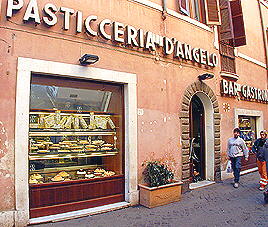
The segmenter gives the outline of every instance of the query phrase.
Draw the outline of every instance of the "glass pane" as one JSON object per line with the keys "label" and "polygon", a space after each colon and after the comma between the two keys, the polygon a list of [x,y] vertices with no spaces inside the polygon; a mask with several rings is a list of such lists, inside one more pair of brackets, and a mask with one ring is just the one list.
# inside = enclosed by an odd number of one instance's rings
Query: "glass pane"
{"label": "glass pane", "polygon": [[241,134],[240,137],[245,141],[247,146],[251,149],[252,146],[254,141],[255,140],[257,135],[256,134],[256,117],[248,116],[246,116],[240,115],[238,121],[239,119],[239,129],[241,130]]}
{"label": "glass pane", "polygon": [[201,21],[200,13],[200,9],[199,5],[198,0],[192,0],[193,6],[194,15],[194,19],[199,20],[197,21]]}
{"label": "glass pane", "polygon": [[33,75],[32,78],[30,100],[30,113],[29,120],[30,124],[29,137],[29,158],[30,174],[29,178],[30,184],[50,184],[54,182],[97,179],[101,181],[106,177],[118,176],[123,174],[123,155],[124,151],[123,140],[123,125],[124,115],[122,86],[112,84],[66,78],[62,78],[51,76]]}
{"label": "glass pane", "polygon": [[31,87],[31,94],[30,109],[57,109],[66,110],[89,111],[100,111],[107,112],[108,106],[113,92],[107,91],[93,90],[72,88],[66,87],[50,86],[46,85],[32,84]]}

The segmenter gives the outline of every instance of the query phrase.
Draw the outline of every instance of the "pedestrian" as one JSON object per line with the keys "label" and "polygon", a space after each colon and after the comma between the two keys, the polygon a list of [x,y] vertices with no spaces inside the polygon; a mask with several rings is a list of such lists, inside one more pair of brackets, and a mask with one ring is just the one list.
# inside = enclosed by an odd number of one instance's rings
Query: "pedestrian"
{"label": "pedestrian", "polygon": [[261,131],[260,134],[260,138],[257,139],[252,147],[252,151],[255,155],[256,154],[258,170],[260,175],[260,179],[259,184],[260,182],[259,190],[264,190],[268,182],[267,171],[268,170],[266,167],[268,155],[268,150],[265,146],[265,144],[267,140],[267,132],[265,131]]}
{"label": "pedestrian", "polygon": [[[266,139],[264,146],[265,151],[264,154],[266,162],[266,167],[267,173],[268,175],[268,139]],[[265,193],[264,191],[264,200],[267,204],[268,202],[268,188]]]}
{"label": "pedestrian", "polygon": [[228,157],[231,162],[232,167],[234,176],[234,185],[233,183],[234,188],[238,188],[239,187],[239,183],[241,167],[241,161],[243,156],[245,156],[245,160],[248,161],[248,156],[249,156],[247,147],[244,140],[243,139],[239,137],[241,133],[239,128],[235,128],[233,131],[233,137],[228,139],[227,150]]}

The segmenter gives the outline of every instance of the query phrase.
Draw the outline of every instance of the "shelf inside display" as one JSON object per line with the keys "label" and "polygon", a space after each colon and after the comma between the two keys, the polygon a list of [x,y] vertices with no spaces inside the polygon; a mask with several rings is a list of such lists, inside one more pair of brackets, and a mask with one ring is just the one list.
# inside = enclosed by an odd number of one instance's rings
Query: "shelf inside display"
{"label": "shelf inside display", "polygon": [[[75,114],[79,114],[79,115],[88,117],[91,113],[98,115],[98,116],[102,116],[106,117],[109,116],[113,116],[117,114],[108,112],[94,111],[81,111],[67,110],[59,110],[61,111],[60,114],[64,116],[65,115]],[[31,114],[51,114],[51,115],[55,114],[56,109],[38,110],[32,109],[30,113]]]}
{"label": "shelf inside display", "polygon": [[77,131],[74,130],[70,131],[44,131],[46,130],[38,131],[32,131],[32,129],[29,133],[29,136],[91,136],[108,135],[116,135],[116,132],[112,131],[79,131],[81,130]]}
{"label": "shelf inside display", "polygon": [[43,154],[42,155],[38,154],[33,154],[29,155],[29,160],[39,160],[56,159],[74,158],[81,158],[94,157],[98,157],[113,156],[119,153],[116,151],[112,152],[102,152],[84,153],[74,153],[68,152],[68,154],[66,154],[67,152],[63,154]]}
{"label": "shelf inside display", "polygon": [[69,130],[78,131],[88,131],[95,130],[99,131],[103,130],[108,131],[113,131],[116,127],[112,119],[113,115],[111,114],[97,114],[93,112],[86,113],[74,113],[76,112],[69,113],[65,113],[60,110],[54,110],[54,112],[30,112],[30,131],[35,130],[45,130],[60,131],[64,130],[69,131]]}
{"label": "shelf inside display", "polygon": [[102,167],[98,165],[84,165],[78,166],[80,165],[76,165],[74,166],[68,166],[62,167],[46,168],[38,170],[30,170],[30,174],[34,174],[38,173],[40,174],[55,173],[59,172],[59,169],[62,170],[69,172],[67,171],[73,171],[81,169],[94,169]]}
{"label": "shelf inside display", "polygon": [[41,188],[48,186],[48,187],[52,185],[55,186],[62,186],[72,184],[78,184],[90,182],[100,181],[112,179],[117,178],[121,178],[125,175],[120,174],[118,175],[109,176],[101,177],[96,177],[88,179],[86,179],[70,180],[66,181],[50,182],[38,184],[30,184],[31,189],[32,188],[34,188],[43,187]]}
{"label": "shelf inside display", "polygon": [[97,169],[95,165],[86,165],[82,166],[79,167],[83,167],[79,169],[78,166],[75,168],[68,168],[70,169],[63,168],[59,169],[55,168],[50,168],[45,170],[47,171],[38,173],[36,172],[30,172],[29,181],[30,184],[41,184],[48,183],[61,182],[72,181],[83,180],[99,178],[108,177],[116,175],[116,172],[110,170],[104,169],[101,167],[97,167]]}

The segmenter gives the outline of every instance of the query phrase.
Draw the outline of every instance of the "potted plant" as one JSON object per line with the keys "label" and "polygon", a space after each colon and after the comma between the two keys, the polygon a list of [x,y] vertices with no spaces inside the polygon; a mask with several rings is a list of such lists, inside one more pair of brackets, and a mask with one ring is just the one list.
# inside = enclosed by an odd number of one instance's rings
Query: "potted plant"
{"label": "potted plant", "polygon": [[181,190],[182,182],[175,181],[173,172],[169,169],[167,165],[158,161],[149,161],[143,164],[145,168],[143,172],[145,184],[139,184],[140,194],[140,204],[150,208],[158,206],[167,204],[172,202],[179,201],[181,197]]}

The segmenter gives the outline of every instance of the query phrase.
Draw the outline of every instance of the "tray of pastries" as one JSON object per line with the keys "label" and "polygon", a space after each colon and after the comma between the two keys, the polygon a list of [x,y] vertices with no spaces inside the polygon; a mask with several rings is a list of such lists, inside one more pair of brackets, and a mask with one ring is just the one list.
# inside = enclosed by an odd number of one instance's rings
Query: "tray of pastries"
{"label": "tray of pastries", "polygon": [[39,184],[43,183],[43,179],[44,179],[42,175],[40,174],[32,174],[31,176],[30,174],[29,183],[32,184]]}
{"label": "tray of pastries", "polygon": [[59,172],[61,173],[58,173],[59,176],[64,177],[69,177],[70,176],[67,172],[63,171]]}
{"label": "tray of pastries", "polygon": [[52,179],[51,177],[51,181],[55,182],[64,181],[64,178],[62,176],[58,175],[54,176]]}

